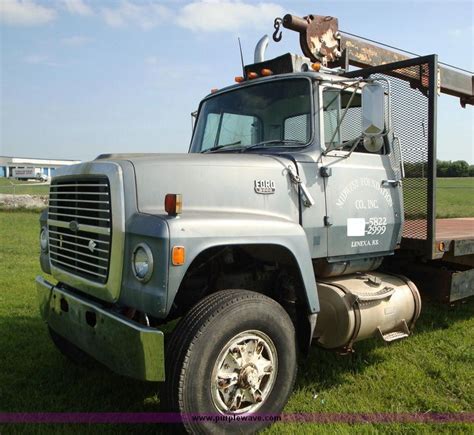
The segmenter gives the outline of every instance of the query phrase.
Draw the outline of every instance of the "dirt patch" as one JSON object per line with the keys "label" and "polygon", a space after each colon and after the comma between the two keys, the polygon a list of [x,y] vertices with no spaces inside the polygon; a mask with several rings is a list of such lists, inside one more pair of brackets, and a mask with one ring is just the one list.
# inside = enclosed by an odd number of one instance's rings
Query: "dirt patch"
{"label": "dirt patch", "polygon": [[48,195],[30,195],[26,194],[22,195],[0,194],[0,209],[43,209],[48,206]]}

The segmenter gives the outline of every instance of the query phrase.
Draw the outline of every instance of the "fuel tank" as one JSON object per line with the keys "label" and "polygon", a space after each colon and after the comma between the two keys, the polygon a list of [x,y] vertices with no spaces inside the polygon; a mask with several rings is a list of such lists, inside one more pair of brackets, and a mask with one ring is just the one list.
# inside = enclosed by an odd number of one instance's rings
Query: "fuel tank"
{"label": "fuel tank", "polygon": [[317,282],[320,305],[320,310],[313,338],[320,346],[329,349],[337,349],[343,351],[350,351],[355,342],[374,336],[378,336],[388,343],[409,336],[421,311],[421,298],[415,285],[407,277],[376,272],[359,273],[333,278],[326,278]]}

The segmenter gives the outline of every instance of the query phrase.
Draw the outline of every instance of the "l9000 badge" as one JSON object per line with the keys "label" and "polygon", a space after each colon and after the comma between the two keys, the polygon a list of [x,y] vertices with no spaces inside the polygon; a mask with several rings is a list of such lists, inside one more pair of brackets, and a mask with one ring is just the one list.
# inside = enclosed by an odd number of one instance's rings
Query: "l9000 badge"
{"label": "l9000 badge", "polygon": [[254,180],[254,188],[256,193],[261,194],[271,194],[275,193],[275,182],[272,180]]}

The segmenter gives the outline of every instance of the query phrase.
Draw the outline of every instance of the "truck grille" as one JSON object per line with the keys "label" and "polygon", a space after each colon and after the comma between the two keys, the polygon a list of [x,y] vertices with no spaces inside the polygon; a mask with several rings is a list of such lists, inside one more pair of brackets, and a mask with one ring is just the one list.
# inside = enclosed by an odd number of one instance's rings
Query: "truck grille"
{"label": "truck grille", "polygon": [[50,189],[48,220],[49,242],[51,264],[58,268],[102,284],[106,283],[108,278],[111,247],[112,225],[110,189],[108,177],[88,177],[79,179],[53,180]]}

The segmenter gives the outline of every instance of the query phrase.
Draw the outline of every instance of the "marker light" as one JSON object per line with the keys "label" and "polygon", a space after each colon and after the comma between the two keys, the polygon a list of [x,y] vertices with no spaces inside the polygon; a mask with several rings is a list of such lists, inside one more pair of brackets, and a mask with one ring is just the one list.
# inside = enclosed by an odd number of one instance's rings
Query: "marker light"
{"label": "marker light", "polygon": [[175,266],[180,266],[184,264],[185,260],[185,248],[182,246],[174,246],[172,250],[172,264]]}
{"label": "marker light", "polygon": [[259,77],[257,73],[255,72],[250,72],[248,73],[248,77],[251,81],[251,79],[255,79]]}
{"label": "marker light", "polygon": [[234,80],[236,81],[234,82],[241,83],[245,81],[245,78],[242,76],[236,76]]}
{"label": "marker light", "polygon": [[180,194],[166,194],[165,199],[165,211],[170,215],[175,216],[181,213],[182,211],[182,195]]}
{"label": "marker light", "polygon": [[273,74],[272,70],[265,68],[261,70],[261,75],[267,77],[265,76],[269,76],[273,75]]}
{"label": "marker light", "polygon": [[315,72],[319,72],[321,67],[321,64],[318,62],[314,63],[312,63],[311,67]]}
{"label": "marker light", "polygon": [[217,88],[212,88],[210,91],[211,95],[212,94],[216,93],[219,89]]}

